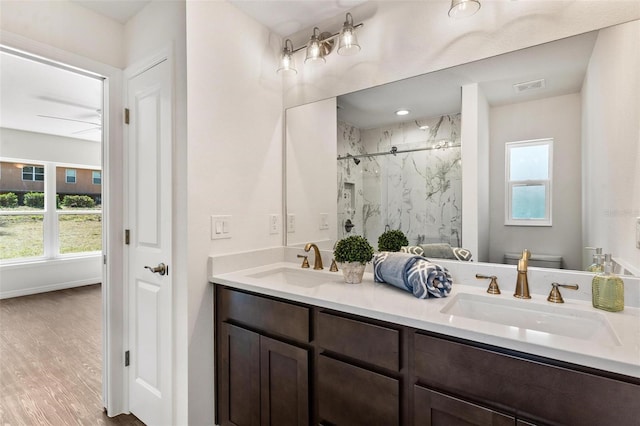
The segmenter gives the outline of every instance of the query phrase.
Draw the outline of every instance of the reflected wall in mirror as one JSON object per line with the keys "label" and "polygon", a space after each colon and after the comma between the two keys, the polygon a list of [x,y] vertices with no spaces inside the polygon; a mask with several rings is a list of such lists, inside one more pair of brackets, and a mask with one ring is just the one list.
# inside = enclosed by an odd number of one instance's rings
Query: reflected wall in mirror
{"label": "reflected wall in mirror", "polygon": [[[458,246],[455,208],[463,204],[462,232],[477,232],[477,242],[461,240],[459,245],[472,250],[475,260],[503,263],[506,255],[528,247],[534,254],[561,256],[563,268],[582,270],[590,263],[591,254],[583,249],[587,246],[601,247],[618,262],[618,272],[640,275],[640,250],[635,247],[635,223],[640,214],[640,53],[636,45],[640,35],[640,20],[632,22],[337,97],[335,164],[314,165],[314,170],[337,170],[337,182],[333,199],[338,201],[336,224],[321,237],[328,249],[345,234],[344,224],[348,218],[354,226],[350,232],[365,235],[374,246],[385,225],[408,233],[411,243],[443,241]],[[505,143],[547,138],[553,139],[552,226],[505,226]],[[449,120],[451,124],[443,133],[415,139],[421,120]],[[455,165],[455,151],[427,150],[440,140],[461,144],[462,160]],[[306,178],[287,169],[287,206],[301,198],[288,183]],[[312,240],[319,234],[298,227],[288,242]],[[437,187],[438,179],[451,184],[428,204],[429,185]],[[327,130],[323,122],[305,127],[308,135]],[[329,183],[336,175],[315,173],[314,179]],[[412,147],[422,151],[388,155],[395,145],[398,151]],[[401,107],[412,111],[401,119],[392,114]],[[286,139],[287,153],[302,140]],[[454,188],[459,171],[462,176],[462,192]],[[477,182],[488,195],[480,200]],[[479,152],[468,156],[470,146]],[[451,171],[437,173],[449,164]]]}

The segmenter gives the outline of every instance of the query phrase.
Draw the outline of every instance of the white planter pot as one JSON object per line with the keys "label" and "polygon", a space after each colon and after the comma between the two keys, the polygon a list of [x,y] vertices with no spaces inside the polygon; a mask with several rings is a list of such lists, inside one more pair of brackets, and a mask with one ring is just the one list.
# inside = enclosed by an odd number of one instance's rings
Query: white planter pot
{"label": "white planter pot", "polygon": [[361,283],[366,265],[359,262],[344,262],[339,264],[342,271],[346,283],[351,284],[356,284]]}

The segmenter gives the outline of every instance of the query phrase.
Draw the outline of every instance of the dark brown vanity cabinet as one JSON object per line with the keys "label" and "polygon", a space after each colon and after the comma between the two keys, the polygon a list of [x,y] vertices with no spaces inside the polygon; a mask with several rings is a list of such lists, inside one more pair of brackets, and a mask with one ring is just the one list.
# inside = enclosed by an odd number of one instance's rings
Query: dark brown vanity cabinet
{"label": "dark brown vanity cabinet", "polygon": [[[482,407],[487,408],[487,413],[473,417],[479,420],[459,424],[488,425],[503,425],[506,420],[489,411],[498,411],[513,418],[509,424],[526,425],[629,425],[640,425],[640,380],[592,370],[585,368],[575,369],[525,354],[503,351],[493,347],[484,347],[453,339],[416,332],[414,343],[414,371],[418,384],[414,396],[415,400],[429,401],[424,391],[433,390],[452,397],[445,404],[440,396],[436,397],[439,412],[452,414],[466,412],[480,413]],[[416,414],[421,410],[416,402]],[[426,422],[421,424],[438,424]]]}
{"label": "dark brown vanity cabinet", "polygon": [[568,364],[558,361],[326,309],[253,294],[216,285],[216,386],[218,423],[222,425],[302,425],[343,426],[377,425],[440,426],[564,425],[597,426],[640,426],[640,379]]}
{"label": "dark brown vanity cabinet", "polygon": [[316,336],[315,343],[319,353],[317,367],[317,394],[319,425],[334,425],[371,426],[376,425],[392,426],[400,424],[401,395],[400,390],[400,330],[338,315],[322,310],[316,314]]}
{"label": "dark brown vanity cabinet", "polygon": [[[218,421],[219,425],[250,426],[266,425],[303,426],[309,425],[309,349],[285,342],[293,337],[308,341],[308,309],[225,289],[217,293],[218,301],[226,301],[218,306],[219,312],[217,330],[217,369]],[[291,325],[289,315],[301,320],[302,328]],[[283,340],[266,336],[270,333],[281,336]],[[245,305],[245,310],[237,309],[236,303]],[[282,322],[276,321],[280,315]]]}

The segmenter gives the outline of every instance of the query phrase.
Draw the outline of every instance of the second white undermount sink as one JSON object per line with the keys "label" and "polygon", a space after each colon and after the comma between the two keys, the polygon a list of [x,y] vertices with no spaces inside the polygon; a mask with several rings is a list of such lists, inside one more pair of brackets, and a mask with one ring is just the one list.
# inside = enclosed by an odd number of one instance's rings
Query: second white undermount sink
{"label": "second white undermount sink", "polygon": [[440,312],[445,314],[498,324],[555,335],[596,342],[607,345],[621,345],[618,338],[604,315],[598,312],[573,309],[562,305],[558,306],[536,304],[526,300],[513,299],[513,300],[481,295],[462,293],[456,295]]}

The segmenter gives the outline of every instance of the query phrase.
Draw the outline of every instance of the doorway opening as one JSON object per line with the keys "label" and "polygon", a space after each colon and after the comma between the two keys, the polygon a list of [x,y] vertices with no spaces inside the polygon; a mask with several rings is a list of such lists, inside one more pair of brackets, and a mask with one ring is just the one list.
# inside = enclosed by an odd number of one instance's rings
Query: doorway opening
{"label": "doorway opening", "polygon": [[[2,404],[6,413],[37,417],[15,418],[15,424],[54,421],[62,413],[86,420],[104,418],[103,407],[107,407],[107,374],[105,357],[108,351],[105,299],[109,285],[105,264],[107,225],[106,217],[107,193],[101,189],[110,171],[104,160],[107,142],[102,126],[107,127],[108,105],[104,76],[5,46],[0,46],[0,77],[2,89],[0,125],[0,231],[3,241],[0,257],[0,295],[3,319],[2,334],[19,340],[23,346],[22,356],[2,373]],[[65,343],[70,353],[54,355],[52,343],[37,336],[43,331],[45,336]],[[65,363],[73,363],[72,377],[49,375],[45,371],[63,372]],[[73,382],[71,395],[63,390]],[[100,355],[96,364],[95,353]]]}

